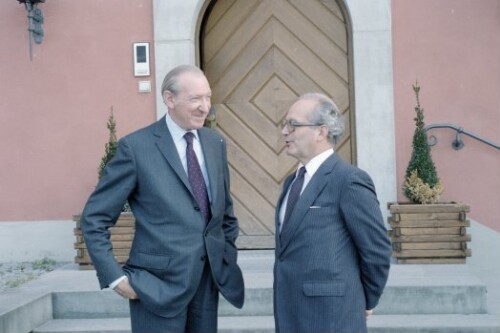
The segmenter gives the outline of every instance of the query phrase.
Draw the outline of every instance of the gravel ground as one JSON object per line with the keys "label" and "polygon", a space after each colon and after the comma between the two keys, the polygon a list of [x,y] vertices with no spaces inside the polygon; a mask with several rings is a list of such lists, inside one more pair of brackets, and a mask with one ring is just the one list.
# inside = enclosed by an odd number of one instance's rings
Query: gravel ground
{"label": "gravel ground", "polygon": [[38,278],[38,277],[59,267],[67,263],[59,263],[50,259],[46,258],[30,262],[8,262],[0,263],[0,292],[1,292],[18,287],[23,284]]}

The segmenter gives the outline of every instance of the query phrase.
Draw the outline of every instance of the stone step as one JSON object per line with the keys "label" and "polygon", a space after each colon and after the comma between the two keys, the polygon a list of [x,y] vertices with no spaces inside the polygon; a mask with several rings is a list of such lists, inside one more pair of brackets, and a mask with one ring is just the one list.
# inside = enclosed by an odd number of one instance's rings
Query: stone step
{"label": "stone step", "polygon": [[[487,314],[487,289],[484,283],[480,281],[467,265],[392,265],[386,288],[377,308],[377,313],[390,315],[395,314]],[[270,250],[251,251],[239,251],[238,262],[244,274],[246,286],[246,298],[243,310],[239,310],[229,306],[225,300],[221,299],[219,314],[224,315],[272,315],[272,275],[274,260],[274,251]]]}
{"label": "stone step", "polygon": [[[415,332],[423,333],[438,332],[448,333],[455,332],[500,333],[499,316],[487,315],[486,296],[487,291],[485,285],[477,280],[475,274],[468,265],[393,265],[385,292],[376,310],[376,314],[369,322],[370,332],[384,333]],[[0,300],[0,332],[30,332],[37,327],[33,332],[86,332],[130,332],[128,302],[122,299],[115,293],[109,290],[100,291],[94,271],[82,271],[69,267],[49,273],[11,293],[2,293]],[[272,317],[272,268],[274,260],[272,251],[240,251],[239,262],[244,274],[246,285],[246,302],[242,311],[229,306],[221,297],[220,312],[220,332],[274,332],[274,321]]]}
{"label": "stone step", "polygon": [[[399,271],[397,277],[390,278],[377,309],[378,314],[482,314],[487,313],[486,287],[464,271],[460,270],[453,270],[456,274],[452,276],[440,276],[436,274],[418,276],[417,272],[412,269],[414,275],[408,276]],[[53,315],[56,319],[123,317],[128,316],[128,302],[117,295],[113,290],[93,290],[79,291],[61,291],[53,292],[52,304],[53,308]],[[245,303],[243,309],[236,309],[221,297],[219,312],[220,316],[268,316],[273,314],[272,274],[263,272],[245,273],[246,288],[245,293]],[[395,266],[392,271],[398,270]]]}
{"label": "stone step", "polygon": [[[485,285],[474,276],[467,265],[392,265],[387,286],[377,308],[378,314],[476,314],[487,313],[487,290]],[[58,287],[53,293],[53,306],[54,318],[96,318],[128,316],[128,302],[120,298],[112,291],[108,290],[100,291],[97,285],[97,279],[94,272],[86,271],[68,271],[66,275],[60,277],[61,281],[57,281],[54,285]],[[274,252],[267,250],[261,251],[240,251],[238,261],[244,274],[246,289],[245,305],[241,311],[231,306],[221,297],[219,314],[223,316],[233,316],[254,315],[265,316],[272,315],[272,295]],[[78,281],[77,285],[67,281]],[[67,285],[63,289],[62,284]]]}
{"label": "stone step", "polygon": [[[490,315],[483,314],[481,315],[374,315],[368,322],[370,333],[500,333],[500,318]],[[130,327],[129,318],[108,318],[104,319],[60,319],[50,321],[33,330],[33,333],[130,333]],[[248,316],[242,317],[219,317],[219,332],[224,333],[274,333],[274,320],[272,316]]]}

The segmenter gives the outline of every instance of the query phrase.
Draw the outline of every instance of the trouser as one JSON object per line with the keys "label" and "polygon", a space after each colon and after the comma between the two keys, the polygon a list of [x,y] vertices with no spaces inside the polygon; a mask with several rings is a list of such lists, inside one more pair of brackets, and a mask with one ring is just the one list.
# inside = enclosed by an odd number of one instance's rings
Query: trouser
{"label": "trouser", "polygon": [[181,313],[174,317],[170,318],[161,317],[147,310],[139,300],[130,300],[130,306],[132,329],[132,333],[217,333],[217,327],[218,301],[219,296],[217,288],[212,278],[208,261],[206,262],[201,280],[196,293],[185,309]]}

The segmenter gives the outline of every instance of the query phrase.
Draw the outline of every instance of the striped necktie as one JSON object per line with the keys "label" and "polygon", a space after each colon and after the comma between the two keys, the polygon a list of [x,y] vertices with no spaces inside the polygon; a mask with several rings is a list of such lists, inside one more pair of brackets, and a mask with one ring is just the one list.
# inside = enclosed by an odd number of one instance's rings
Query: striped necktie
{"label": "striped necktie", "polygon": [[288,197],[286,210],[285,215],[283,222],[283,225],[285,225],[290,217],[297,202],[300,196],[300,195],[304,181],[304,177],[306,170],[304,166],[302,166],[299,171],[291,187]]}

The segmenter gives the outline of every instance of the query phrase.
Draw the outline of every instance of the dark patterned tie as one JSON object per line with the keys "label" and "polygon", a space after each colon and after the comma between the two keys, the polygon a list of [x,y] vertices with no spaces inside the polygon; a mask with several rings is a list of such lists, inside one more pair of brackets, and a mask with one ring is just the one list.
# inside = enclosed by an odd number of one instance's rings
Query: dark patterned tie
{"label": "dark patterned tie", "polygon": [[304,181],[304,177],[306,170],[303,165],[299,170],[298,174],[292,184],[288,197],[286,210],[285,215],[283,222],[283,226],[285,225],[289,218],[300,196],[300,195]]}
{"label": "dark patterned tie", "polygon": [[194,134],[191,132],[187,132],[184,136],[187,143],[186,154],[188,177],[192,190],[200,209],[204,216],[207,223],[210,219],[211,215],[210,207],[207,189],[199,163],[193,148],[193,144]]}

